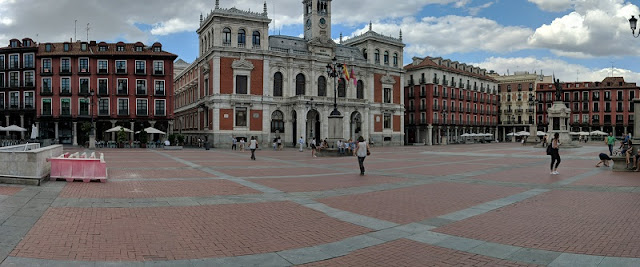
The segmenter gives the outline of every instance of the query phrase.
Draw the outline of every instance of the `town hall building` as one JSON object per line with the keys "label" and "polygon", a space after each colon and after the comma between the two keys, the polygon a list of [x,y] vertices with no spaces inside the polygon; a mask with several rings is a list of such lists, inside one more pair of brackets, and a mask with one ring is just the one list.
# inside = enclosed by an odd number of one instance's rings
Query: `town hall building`
{"label": "town hall building", "polygon": [[[183,71],[175,76],[175,111],[174,132],[184,135],[188,143],[194,143],[200,138],[216,146],[230,146],[233,139],[257,137],[261,144],[266,145],[279,136],[287,147],[295,145],[302,136],[307,143],[313,138],[317,140],[356,139],[360,136],[377,145],[404,145],[403,48],[402,33],[396,38],[382,35],[373,31],[371,24],[368,31],[360,35],[337,43],[331,38],[332,0],[306,0],[302,2],[304,38],[269,34],[270,23],[265,2],[262,12],[245,11],[234,8],[222,8],[217,0],[211,13],[201,17],[199,30],[199,57]],[[345,67],[346,71],[339,71],[338,65]],[[337,115],[334,109],[334,95],[336,103]]]}

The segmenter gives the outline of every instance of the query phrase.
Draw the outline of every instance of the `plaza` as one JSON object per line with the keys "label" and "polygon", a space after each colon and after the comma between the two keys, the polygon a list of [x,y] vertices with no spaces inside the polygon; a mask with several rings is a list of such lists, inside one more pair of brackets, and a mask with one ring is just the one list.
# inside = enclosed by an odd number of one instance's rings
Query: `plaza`
{"label": "plaza", "polygon": [[[101,149],[107,162],[109,179],[108,183],[48,182],[39,187],[0,185],[0,266],[392,266],[640,266],[639,200],[640,178],[637,173],[615,173],[606,167],[594,168],[599,153],[607,147],[592,145],[561,151],[560,175],[549,175],[549,158],[541,149],[509,143],[436,146],[373,147],[371,156],[365,160],[366,175],[360,177],[355,157],[311,158],[310,152],[300,153],[293,149],[274,151],[266,148],[257,152],[257,161],[249,161],[250,152],[238,152],[225,148],[173,151],[142,149]],[[82,148],[68,147],[64,151],[77,152]]]}

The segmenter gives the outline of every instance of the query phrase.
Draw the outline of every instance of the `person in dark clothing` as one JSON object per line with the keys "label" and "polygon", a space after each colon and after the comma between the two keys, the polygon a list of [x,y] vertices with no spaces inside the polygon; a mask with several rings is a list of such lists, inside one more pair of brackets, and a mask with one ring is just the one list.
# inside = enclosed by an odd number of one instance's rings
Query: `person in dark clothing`
{"label": "person in dark clothing", "polygon": [[600,153],[599,156],[600,161],[594,166],[596,167],[600,167],[601,164],[604,164],[604,166],[609,167],[609,161],[612,160],[606,153]]}
{"label": "person in dark clothing", "polygon": [[[555,133],[553,138],[551,142],[552,147],[550,157],[551,155],[551,164],[550,166],[551,172],[550,174],[554,175],[558,175],[559,173],[557,170],[561,160],[559,153],[559,147],[561,144],[559,140],[559,133]],[[555,163],[555,168],[554,166]]]}

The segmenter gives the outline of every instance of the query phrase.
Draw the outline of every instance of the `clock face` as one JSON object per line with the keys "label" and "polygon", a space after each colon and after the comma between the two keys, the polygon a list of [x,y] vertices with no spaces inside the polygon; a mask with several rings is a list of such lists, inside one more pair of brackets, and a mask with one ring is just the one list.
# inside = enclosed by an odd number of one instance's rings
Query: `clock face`
{"label": "clock face", "polygon": [[319,21],[319,26],[322,28],[326,28],[327,24],[326,26],[326,20],[325,18],[321,18]]}

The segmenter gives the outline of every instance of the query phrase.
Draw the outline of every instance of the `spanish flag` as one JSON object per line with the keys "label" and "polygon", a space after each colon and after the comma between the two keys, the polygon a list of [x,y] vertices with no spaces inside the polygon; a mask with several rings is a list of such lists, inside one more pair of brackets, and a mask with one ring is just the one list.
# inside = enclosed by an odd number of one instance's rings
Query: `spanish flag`
{"label": "spanish flag", "polygon": [[350,74],[348,68],[349,67],[345,64],[343,64],[343,73],[346,80],[349,81],[350,79]]}
{"label": "spanish flag", "polygon": [[355,75],[354,68],[353,69],[352,67],[350,76],[353,80],[354,86],[357,86],[357,80]]}

